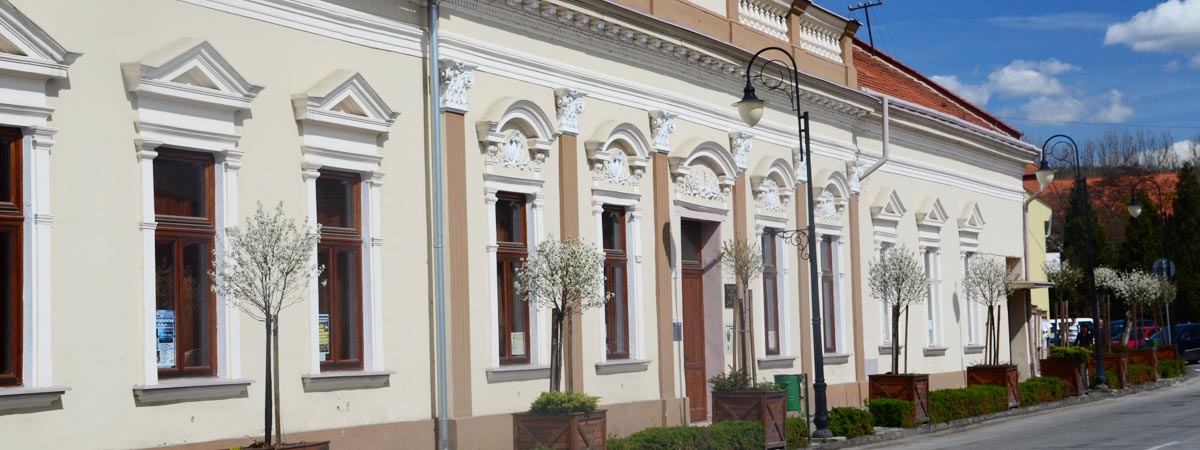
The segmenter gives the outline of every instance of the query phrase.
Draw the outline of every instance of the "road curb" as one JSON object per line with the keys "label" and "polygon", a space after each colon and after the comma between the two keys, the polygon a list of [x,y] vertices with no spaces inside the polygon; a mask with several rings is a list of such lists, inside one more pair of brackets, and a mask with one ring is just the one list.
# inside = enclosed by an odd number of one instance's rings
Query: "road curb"
{"label": "road curb", "polygon": [[882,434],[857,437],[852,439],[830,442],[810,448],[820,450],[831,450],[885,442],[925,434],[935,433],[957,428],[981,424],[995,420],[1030,415],[1046,411],[1122,397],[1169,387],[1198,376],[1194,371],[1186,371],[1184,376],[1156,381],[1116,391],[1101,392],[1093,391],[1084,396],[1072,397],[1063,400],[1041,404],[1026,408],[1022,407],[1002,412],[939,423]]}

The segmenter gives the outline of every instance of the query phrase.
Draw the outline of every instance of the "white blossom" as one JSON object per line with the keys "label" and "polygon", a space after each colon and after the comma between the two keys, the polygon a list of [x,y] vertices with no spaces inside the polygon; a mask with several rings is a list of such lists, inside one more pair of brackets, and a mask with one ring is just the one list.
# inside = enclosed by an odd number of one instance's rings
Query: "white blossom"
{"label": "white blossom", "polygon": [[1132,304],[1144,305],[1153,303],[1159,298],[1160,292],[1160,283],[1157,277],[1150,273],[1142,270],[1132,270],[1122,274],[1121,280],[1116,291],[1117,296],[1127,303]]}

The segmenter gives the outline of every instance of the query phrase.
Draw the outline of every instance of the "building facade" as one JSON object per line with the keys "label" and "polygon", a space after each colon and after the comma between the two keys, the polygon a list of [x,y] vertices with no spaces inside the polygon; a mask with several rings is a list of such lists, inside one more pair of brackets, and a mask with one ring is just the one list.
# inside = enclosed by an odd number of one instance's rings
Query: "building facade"
{"label": "building facade", "polygon": [[[116,0],[105,2],[0,0],[0,139],[9,151],[0,209],[7,277],[0,384],[0,435],[24,448],[210,448],[245,444],[261,431],[263,326],[237,311],[234,300],[211,294],[209,272],[230,230],[263,205],[323,229],[315,257],[327,270],[279,320],[283,425],[290,440],[332,439],[337,448],[434,448],[438,414],[446,414],[454,449],[509,449],[513,420],[549,384],[549,312],[532,307],[512,290],[514,268],[544,240],[578,236],[605,252],[605,276],[614,301],[577,318],[565,383],[602,399],[610,434],[625,435],[647,427],[708,421],[708,380],[731,364],[733,315],[724,296],[733,277],[719,265],[721,243],[737,237],[763,243],[768,269],[752,284],[757,377],[813,372],[813,352],[823,352],[831,406],[860,406],[869,374],[888,372],[890,321],[867,287],[869,264],[885,248],[904,246],[918,255],[931,278],[928,301],[911,309],[904,320],[907,372],[929,373],[934,388],[962,386],[966,367],[981,360],[984,317],[962,292],[960,275],[973,258],[996,256],[1024,262],[1021,172],[1037,153],[1016,131],[892,58],[853,39],[858,24],[803,0],[441,0],[438,70],[431,75],[425,2],[348,0]],[[728,105],[740,98],[748,49],[780,46],[795,54],[802,72],[799,99],[812,118],[812,180],[807,178],[788,97],[769,93],[767,116],[757,128],[747,128]],[[434,128],[444,156],[446,321],[436,320],[432,163]],[[802,251],[772,233],[807,227],[808,184],[812,183],[818,245]],[[813,349],[808,257],[817,265],[823,346]],[[437,367],[446,367],[448,408],[437,411]],[[435,330],[448,334],[446,358],[436,352]],[[1016,360],[1020,345],[1006,343],[1002,350]],[[429,86],[434,82],[442,93],[433,108]]]}

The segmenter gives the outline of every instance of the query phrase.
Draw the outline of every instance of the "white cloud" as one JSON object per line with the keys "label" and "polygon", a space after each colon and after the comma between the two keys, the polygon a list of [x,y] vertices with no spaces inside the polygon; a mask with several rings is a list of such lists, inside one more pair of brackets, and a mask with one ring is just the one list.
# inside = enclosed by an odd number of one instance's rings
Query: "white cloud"
{"label": "white cloud", "polygon": [[934,75],[930,78],[935,82],[952,91],[972,103],[979,106],[986,106],[990,98],[991,93],[986,85],[974,85],[961,83],[956,76],[951,75],[947,76]]}
{"label": "white cloud", "polygon": [[1200,0],[1168,0],[1149,10],[1139,12],[1126,22],[1112,24],[1107,28],[1104,44],[1109,45],[1126,45],[1135,51],[1144,52],[1179,53],[1191,57],[1191,65],[1200,69]]}
{"label": "white cloud", "polygon": [[1066,29],[1079,30],[1104,30],[1112,20],[1111,16],[1104,14],[1084,12],[1072,12],[1030,16],[1005,16],[989,18],[985,21],[989,24],[1008,28],[1019,29],[1046,30],[1062,30]]}
{"label": "white cloud", "polygon": [[1123,104],[1122,99],[1123,95],[1120,91],[1112,90],[1107,94],[1108,104],[1092,116],[1092,120],[1109,123],[1118,123],[1123,122],[1133,116],[1134,110],[1130,107]]}
{"label": "white cloud", "polygon": [[1040,96],[1032,99],[1020,107],[1027,118],[1035,120],[1064,122],[1069,121],[1076,121],[1080,119],[1085,109],[1084,103],[1077,99],[1067,96]]}
{"label": "white cloud", "polygon": [[1190,160],[1194,158],[1200,157],[1200,141],[1194,140],[1185,140],[1176,142],[1171,146],[1171,151],[1180,157],[1181,160]]}
{"label": "white cloud", "polygon": [[988,75],[988,85],[991,91],[1005,97],[1046,96],[1063,94],[1065,90],[1059,80],[1054,76],[1079,69],[1075,66],[1055,59],[1050,59],[1042,61],[1035,61],[1015,60],[1008,65]]}

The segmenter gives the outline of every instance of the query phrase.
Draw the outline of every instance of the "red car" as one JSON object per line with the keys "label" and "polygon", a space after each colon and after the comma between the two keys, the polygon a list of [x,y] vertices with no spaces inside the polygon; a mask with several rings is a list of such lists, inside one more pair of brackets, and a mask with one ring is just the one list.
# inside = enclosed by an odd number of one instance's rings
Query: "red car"
{"label": "red car", "polygon": [[1156,334],[1161,327],[1154,326],[1156,327],[1140,327],[1133,330],[1127,345],[1130,349],[1143,348],[1148,345],[1148,339]]}

